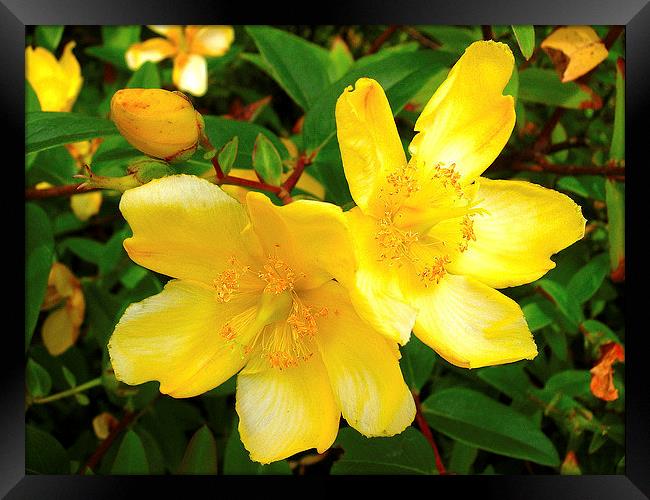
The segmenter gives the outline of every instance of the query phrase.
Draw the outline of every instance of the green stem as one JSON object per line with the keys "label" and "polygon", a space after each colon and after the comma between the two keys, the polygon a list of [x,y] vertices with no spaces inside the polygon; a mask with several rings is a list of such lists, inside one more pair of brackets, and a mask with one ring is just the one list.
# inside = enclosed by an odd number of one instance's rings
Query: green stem
{"label": "green stem", "polygon": [[34,398],[31,402],[34,404],[43,404],[58,400],[66,397],[71,396],[102,384],[102,380],[100,376],[85,383],[67,390],[46,397],[38,398]]}

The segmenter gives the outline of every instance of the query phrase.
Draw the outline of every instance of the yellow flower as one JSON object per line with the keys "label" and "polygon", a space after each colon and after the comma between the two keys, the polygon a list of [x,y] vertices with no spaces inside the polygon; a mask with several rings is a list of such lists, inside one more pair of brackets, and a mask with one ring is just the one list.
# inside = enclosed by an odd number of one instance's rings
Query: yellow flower
{"label": "yellow flower", "polygon": [[167,161],[187,159],[196,151],[203,131],[204,122],[200,114],[195,111],[190,101],[182,94],[161,89],[119,89],[111,99],[110,117],[123,137],[133,146],[147,155]]}
{"label": "yellow flower", "polygon": [[478,176],[492,163],[507,142],[515,122],[513,97],[501,95],[513,69],[514,57],[506,44],[480,41],[469,46],[423,110],[415,125],[416,135],[410,145],[411,160],[406,159],[386,96],[378,83],[364,77],[343,92],[336,105],[337,131],[346,177],[357,206],[345,214],[354,240],[359,261],[355,287],[362,293],[355,302],[358,312],[377,328],[402,343],[408,340],[412,325],[414,334],[453,364],[471,368],[534,358],[537,351],[519,304],[494,289],[535,281],[556,265],[548,257],[584,236],[585,222],[580,209],[568,196],[525,181],[492,180]]}
{"label": "yellow flower", "polygon": [[123,243],[132,261],[173,278],[159,294],[129,306],[116,327],[108,346],[116,378],[131,385],[160,380],[160,391],[175,397],[191,397],[212,389],[238,372],[236,401],[240,435],[253,460],[268,463],[314,447],[321,453],[334,443],[341,417],[366,436],[389,436],[403,431],[412,421],[416,410],[399,368],[397,343],[390,342],[357,317],[344,287],[331,278],[354,268],[354,255],[340,208],[317,201],[301,200],[283,207],[274,206],[265,195],[249,192],[245,207],[212,183],[194,176],[176,174],[124,192],[119,206],[134,234]]}
{"label": "yellow flower", "polygon": [[55,309],[49,313],[43,324],[42,335],[45,347],[51,355],[56,356],[61,354],[77,342],[80,331],[80,327],[83,322],[85,311],[85,300],[80,282],[65,265],[55,262],[52,266],[48,280],[48,286],[41,310]]}
{"label": "yellow flower", "polygon": [[42,111],[67,112],[71,110],[81,89],[83,80],[79,64],[72,51],[75,46],[75,41],[71,41],[66,44],[61,58],[57,61],[54,55],[44,47],[25,47],[25,58],[26,78],[34,90],[38,98]]}
{"label": "yellow flower", "polygon": [[608,50],[598,36],[594,29],[589,26],[565,26],[557,29],[541,43],[541,47],[551,58],[560,75],[562,82],[572,81],[582,76],[594,68],[608,56]]}
{"label": "yellow flower", "polygon": [[157,62],[172,57],[174,62],[172,78],[175,86],[179,89],[196,96],[203,96],[207,90],[207,63],[204,56],[214,57],[223,55],[227,52],[234,39],[234,29],[230,26],[163,26],[148,26],[153,31],[164,36],[166,38],[157,37],[132,45],[127,51],[125,56],[128,67],[134,71],[147,61]]}

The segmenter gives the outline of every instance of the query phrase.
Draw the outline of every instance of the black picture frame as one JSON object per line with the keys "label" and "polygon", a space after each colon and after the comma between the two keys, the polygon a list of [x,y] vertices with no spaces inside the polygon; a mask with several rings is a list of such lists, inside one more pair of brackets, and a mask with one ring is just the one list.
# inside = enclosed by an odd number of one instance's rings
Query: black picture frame
{"label": "black picture frame", "polygon": [[[650,6],[647,0],[490,0],[428,1],[424,0],[338,1],[321,2],[265,3],[159,0],[0,0],[0,41],[3,75],[0,79],[0,96],[6,129],[3,134],[2,163],[6,194],[23,196],[23,180],[11,181],[7,175],[11,171],[19,177],[24,156],[18,145],[24,141],[24,42],[26,25],[43,24],[90,25],[121,24],[538,24],[579,24],[626,25],[626,106],[627,194],[626,201],[627,227],[626,240],[628,273],[625,286],[626,344],[626,458],[625,475],[595,476],[436,476],[416,480],[434,482],[425,490],[439,498],[443,495],[460,496],[472,492],[491,498],[564,499],[609,499],[646,498],[650,495],[650,396],[643,338],[649,335],[644,327],[641,280],[644,275],[644,260],[637,245],[643,225],[644,208],[639,203],[643,168],[647,169],[646,139],[642,137],[650,94],[647,90],[650,76]],[[98,477],[25,475],[24,350],[20,322],[16,320],[16,328],[2,328],[3,346],[0,350],[0,369],[3,383],[0,393],[0,495],[9,498],[101,498],[132,494],[145,484],[149,496],[162,492],[170,496],[195,494],[197,487],[205,487],[214,494],[221,494],[217,481],[232,482],[238,492],[245,494],[250,484],[262,478],[194,477]],[[280,488],[298,486],[308,492],[315,480],[322,485],[361,481],[363,488],[382,486],[388,481],[405,485],[416,478],[399,479],[374,476],[370,478],[319,478],[281,483]],[[22,201],[9,198],[2,204],[7,210],[5,214],[24,229],[24,219],[14,213]],[[12,234],[12,262],[24,261],[24,249],[15,244],[20,228]],[[5,316],[19,316],[6,307]],[[11,293],[20,299],[21,293]]]}

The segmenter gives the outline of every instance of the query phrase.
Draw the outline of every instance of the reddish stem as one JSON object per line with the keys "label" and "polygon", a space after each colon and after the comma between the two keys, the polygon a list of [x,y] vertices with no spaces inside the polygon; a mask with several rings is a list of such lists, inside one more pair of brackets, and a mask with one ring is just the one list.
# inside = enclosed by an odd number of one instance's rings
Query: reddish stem
{"label": "reddish stem", "polygon": [[414,28],[409,26],[405,26],[400,29],[403,31],[421,44],[423,46],[435,50],[439,49],[443,45],[422,34],[421,32]]}
{"label": "reddish stem", "polygon": [[369,49],[367,55],[373,54],[377,52],[381,47],[398,29],[398,25],[390,25],[377,37]]}
{"label": "reddish stem", "polygon": [[421,403],[417,393],[414,389],[412,392],[416,408],[416,421],[422,433],[432,447],[435,457],[436,467],[440,475],[445,475],[447,472],[442,461],[439,451],[432,434],[427,422],[423,415],[422,410]]}
{"label": "reddish stem", "polygon": [[137,414],[134,412],[130,412],[126,411],[122,419],[111,431],[109,435],[103,440],[95,451],[83,466],[79,469],[78,474],[80,475],[84,475],[87,469],[93,470],[108,450],[114,441],[119,435],[135,418]]}
{"label": "reddish stem", "polygon": [[41,189],[31,188],[26,189],[25,193],[25,197],[27,200],[38,199],[42,199],[60,196],[67,197],[77,194],[99,190],[96,188],[89,188],[81,187],[83,183],[75,183],[77,184],[72,184]]}

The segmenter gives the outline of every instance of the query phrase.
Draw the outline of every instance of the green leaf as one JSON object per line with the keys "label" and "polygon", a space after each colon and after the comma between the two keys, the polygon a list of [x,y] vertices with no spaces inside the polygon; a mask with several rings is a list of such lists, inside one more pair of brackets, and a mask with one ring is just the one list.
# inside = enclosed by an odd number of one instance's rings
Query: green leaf
{"label": "green leaf", "polygon": [[238,420],[235,416],[232,429],[230,433],[225,447],[223,473],[225,475],[291,475],[291,470],[287,461],[283,460],[264,465],[260,463],[251,461],[248,453],[242,444],[238,429]]}
{"label": "green leaf", "polygon": [[557,308],[570,323],[574,330],[585,319],[582,309],[576,299],[568,293],[567,289],[558,283],[547,279],[542,279],[537,282],[538,286],[548,294]]}
{"label": "green leaf", "polygon": [[479,392],[464,388],[450,388],[439,391],[423,402],[423,411],[426,419],[434,429],[468,445],[503,455],[554,467],[560,465],[560,460],[552,442],[536,427],[532,421],[509,407],[499,403]]}
{"label": "green leaf", "polygon": [[129,80],[126,86],[128,88],[144,88],[149,89],[161,87],[161,80],[157,65],[151,61],[147,61],[135,71]]}
{"label": "green leaf", "polygon": [[55,52],[60,42],[64,29],[63,25],[40,25],[36,26],[34,36],[35,44],[45,48],[51,52]]}
{"label": "green leaf", "polygon": [[586,198],[592,198],[598,200],[605,201],[605,178],[598,176],[581,175],[576,177],[570,176],[563,176],[558,179],[556,185],[558,189],[569,191]]}
{"label": "green leaf", "polygon": [[25,277],[26,289],[25,316],[25,348],[29,346],[38,318],[41,305],[44,299],[50,270],[54,259],[54,243],[50,221],[46,214],[37,204],[29,202],[25,205],[26,239],[25,245],[26,265],[26,273]]}
{"label": "green leaf", "polygon": [[125,59],[125,48],[102,46],[93,46],[85,48],[84,52],[88,55],[95,57],[103,61],[111,64],[125,71],[130,71]]}
{"label": "green leaf", "polygon": [[408,343],[400,349],[402,356],[399,362],[405,381],[411,390],[419,391],[426,382],[431,374],[436,358],[434,351],[413,335],[412,335]]}
{"label": "green leaf", "polygon": [[66,144],[99,137],[118,135],[118,131],[112,122],[106,119],[67,112],[31,112],[26,114],[26,153],[31,153]]}
{"label": "green leaf", "polygon": [[615,113],[612,138],[609,154],[609,159],[619,162],[625,160],[625,80],[620,63],[617,63],[616,82],[616,90]]}
{"label": "green leaf", "polygon": [[624,277],[625,265],[625,184],[607,179],[605,183],[606,199],[608,222],[610,266],[611,270]]}
{"label": "green leaf", "polygon": [[104,245],[92,239],[79,237],[70,237],[62,241],[58,246],[59,253],[69,250],[72,253],[82,259],[98,266],[104,251]]}
{"label": "green leaf", "polygon": [[601,322],[593,319],[590,319],[585,321],[581,324],[581,328],[590,335],[594,335],[596,343],[603,341],[612,341],[620,344],[622,343],[620,339],[608,326]]}
{"label": "green leaf", "polygon": [[31,358],[29,358],[27,362],[26,371],[26,383],[27,389],[30,395],[37,398],[45,396],[50,393],[52,386],[52,380],[47,370]]}
{"label": "green leaf", "polygon": [[518,68],[514,67],[510,78],[506,86],[503,91],[503,95],[510,95],[517,101],[518,94],[519,90],[519,75]]}
{"label": "green leaf", "polygon": [[422,25],[416,27],[418,30],[431,37],[437,42],[441,43],[441,47],[439,50],[455,54],[462,54],[467,47],[472,43],[481,39],[482,36],[480,28],[470,27],[461,27],[438,25]]}
{"label": "green leaf", "polygon": [[72,388],[76,386],[76,378],[74,374],[65,366],[62,366],[62,372],[64,377],[70,388]]}
{"label": "green leaf", "polygon": [[524,369],[524,363],[514,363],[511,364],[481,368],[476,371],[479,378],[513,399],[526,399],[528,389],[531,384],[530,380]]}
{"label": "green leaf", "polygon": [[134,431],[128,430],[123,438],[111,469],[111,474],[118,475],[128,475],[149,474],[149,467],[144,447],[140,438]]}
{"label": "green leaf", "polygon": [[238,152],[239,140],[237,136],[235,136],[228,142],[222,147],[218,154],[218,161],[222,171],[226,174],[228,174],[232,168],[234,164],[237,157]]}
{"label": "green leaf", "polygon": [[26,103],[25,110],[26,113],[37,111],[41,111],[40,102],[36,93],[33,88],[27,80],[25,80],[25,99]]}
{"label": "green leaf", "polygon": [[100,275],[105,276],[115,269],[115,268],[121,259],[127,255],[122,244],[126,238],[131,236],[131,231],[129,227],[125,225],[123,229],[114,233],[107,243],[104,246],[99,263],[98,261]]}
{"label": "green leaf", "polygon": [[348,475],[391,474],[430,475],[436,473],[435,458],[431,447],[422,434],[412,427],[408,427],[404,432],[393,437],[384,437],[368,438],[349,427],[341,430],[336,441],[337,445],[343,448],[343,456],[332,465],[331,474],[336,475],[344,474]]}
{"label": "green leaf", "polygon": [[[257,137],[261,133],[269,139],[283,159],[288,159],[288,153],[286,147],[274,133],[263,127],[252,123],[234,120],[208,115],[204,116],[205,126],[205,131],[211,142],[215,148],[219,149],[236,136],[238,137],[238,152],[233,168],[251,168],[252,162],[252,155]],[[191,160],[186,162],[192,165],[203,165],[206,170],[213,168],[210,161],[206,161],[203,157],[204,152],[198,151]]]}
{"label": "green leaf", "polygon": [[588,370],[576,370],[572,369],[557,373],[547,380],[544,390],[558,393],[562,393],[570,397],[583,396],[588,396],[590,393],[590,386],[591,376]]}
{"label": "green leaf", "polygon": [[556,326],[553,328],[543,330],[542,335],[546,342],[550,347],[553,354],[562,361],[566,361],[568,356],[568,345],[566,336],[562,330]]}
{"label": "green leaf", "polygon": [[519,98],[524,101],[544,104],[550,106],[558,106],[566,108],[580,109],[600,107],[600,101],[591,95],[574,82],[570,82],[562,83],[558,77],[554,70],[530,67],[519,73]]}
{"label": "green leaf", "polygon": [[525,316],[527,324],[531,332],[534,332],[549,325],[553,322],[552,306],[549,301],[540,297],[533,297],[531,301],[522,306],[522,310]]}
{"label": "green leaf", "polygon": [[572,277],[567,287],[567,291],[578,303],[582,304],[591,298],[597,291],[600,287],[609,270],[609,257],[607,253],[602,253],[592,259]]}
{"label": "green leaf", "polygon": [[424,51],[416,52],[396,53],[367,64],[360,64],[361,60],[357,62],[347,74],[324,90],[322,94],[306,114],[303,127],[303,132],[305,149],[309,151],[322,147],[334,137],[336,132],[335,111],[336,102],[346,87],[353,84],[361,77],[373,78],[379,82],[386,93],[394,115],[398,113],[412,97],[416,95],[432,76],[452,62],[452,57],[444,52]]}
{"label": "green leaf", "polygon": [[329,82],[328,68],[330,63],[328,51],[297,36],[282,30],[265,26],[247,26],[246,30],[253,39],[264,60],[270,71],[270,75],[304,111],[309,109],[316,101]]}
{"label": "green leaf", "polygon": [[329,75],[329,79],[332,83],[342,77],[351,67],[354,63],[353,57],[347,45],[343,40],[343,39],[337,36],[334,40],[331,48],[329,52],[329,60],[330,60],[328,68]]}
{"label": "green leaf", "polygon": [[216,443],[210,429],[204,424],[193,436],[188,445],[178,471],[179,474],[206,474],[217,475],[217,454]]}
{"label": "green leaf", "polygon": [[68,454],[61,444],[56,438],[32,425],[28,424],[25,427],[25,469],[27,473],[34,474],[70,474],[70,462]]}
{"label": "green leaf", "polygon": [[101,28],[103,43],[105,47],[112,47],[127,50],[131,45],[140,41],[141,25],[128,25],[126,26],[102,26]]}
{"label": "green leaf", "polygon": [[469,474],[471,467],[475,460],[478,454],[478,449],[467,445],[459,441],[455,441],[453,445],[451,457],[449,464],[449,471],[458,474]]}
{"label": "green leaf", "polygon": [[532,56],[535,46],[535,31],[533,25],[511,25],[512,29],[522,54],[527,61]]}
{"label": "green leaf", "polygon": [[279,185],[281,180],[282,168],[282,160],[277,150],[269,139],[264,134],[259,133],[255,142],[252,157],[252,163],[253,167],[263,180],[267,183],[273,185]]}

